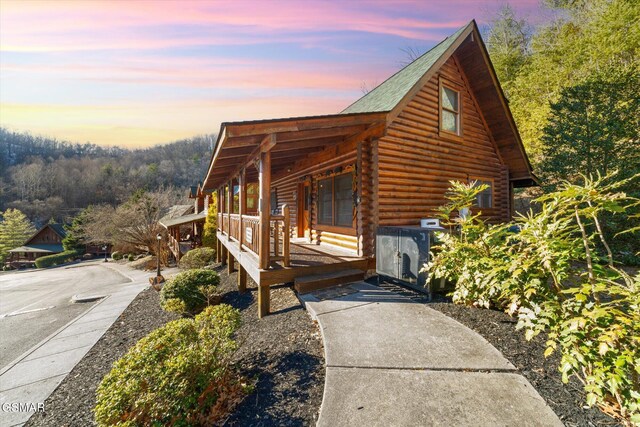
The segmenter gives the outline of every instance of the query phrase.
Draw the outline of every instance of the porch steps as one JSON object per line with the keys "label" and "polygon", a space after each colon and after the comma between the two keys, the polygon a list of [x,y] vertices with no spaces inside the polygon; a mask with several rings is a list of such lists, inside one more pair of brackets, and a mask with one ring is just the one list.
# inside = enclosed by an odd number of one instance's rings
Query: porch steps
{"label": "porch steps", "polygon": [[303,294],[320,289],[326,288],[339,285],[364,280],[364,271],[357,269],[345,269],[321,274],[298,277],[294,279],[294,287],[298,293]]}

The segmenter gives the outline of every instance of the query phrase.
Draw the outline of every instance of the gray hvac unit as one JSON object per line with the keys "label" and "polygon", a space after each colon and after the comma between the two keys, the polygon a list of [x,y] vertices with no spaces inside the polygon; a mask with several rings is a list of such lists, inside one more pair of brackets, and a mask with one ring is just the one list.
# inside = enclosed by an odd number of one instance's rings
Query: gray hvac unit
{"label": "gray hvac unit", "polygon": [[435,232],[444,229],[440,227],[396,226],[378,227],[376,241],[376,272],[381,278],[392,279],[422,292],[430,293],[426,274],[419,272],[428,260],[431,246],[435,240]]}

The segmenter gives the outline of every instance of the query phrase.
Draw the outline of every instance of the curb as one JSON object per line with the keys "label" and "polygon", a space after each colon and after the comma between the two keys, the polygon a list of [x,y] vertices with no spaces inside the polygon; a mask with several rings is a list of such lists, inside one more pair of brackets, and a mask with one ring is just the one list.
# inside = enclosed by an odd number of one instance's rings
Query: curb
{"label": "curb", "polygon": [[96,301],[103,298],[107,297],[107,295],[97,295],[81,296],[77,294],[72,296],[71,301],[73,303],[84,303]]}
{"label": "curb", "polygon": [[27,357],[32,353],[52,339],[57,335],[77,321],[83,317],[96,307],[108,299],[110,295],[105,298],[90,307],[75,318],[70,321],[29,349],[12,361],[6,366],[0,370],[0,376],[8,371]]}

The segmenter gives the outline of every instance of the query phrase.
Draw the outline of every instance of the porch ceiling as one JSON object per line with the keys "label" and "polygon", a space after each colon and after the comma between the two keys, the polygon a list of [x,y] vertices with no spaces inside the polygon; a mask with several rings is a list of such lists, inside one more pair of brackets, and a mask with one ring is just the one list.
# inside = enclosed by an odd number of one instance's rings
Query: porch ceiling
{"label": "porch ceiling", "polygon": [[206,190],[214,190],[237,174],[246,165],[247,179],[254,182],[257,178],[257,171],[251,164],[261,151],[267,149],[271,150],[271,170],[273,175],[284,171],[295,162],[327,147],[336,144],[363,133],[373,125],[385,121],[386,113],[357,114],[307,117],[258,121],[223,123],[203,187]]}

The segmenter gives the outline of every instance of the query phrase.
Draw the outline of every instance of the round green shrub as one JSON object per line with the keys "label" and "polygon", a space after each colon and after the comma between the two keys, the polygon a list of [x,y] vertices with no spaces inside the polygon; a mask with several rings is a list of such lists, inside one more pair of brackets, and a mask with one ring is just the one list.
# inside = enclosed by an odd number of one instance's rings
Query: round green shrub
{"label": "round green shrub", "polygon": [[217,287],[220,281],[219,275],[215,271],[202,269],[194,269],[180,273],[166,283],[163,287],[160,293],[162,308],[168,311],[174,311],[178,305],[173,302],[169,303],[170,300],[175,299],[182,301],[186,310],[183,314],[196,314],[208,305],[214,303],[217,295]]}
{"label": "round green shrub", "polygon": [[111,255],[112,259],[116,260],[120,260],[123,259],[123,255],[122,253],[118,251],[113,251]]}
{"label": "round green shrub", "polygon": [[94,412],[98,426],[126,425],[165,425],[180,426],[217,424],[225,418],[233,402],[237,402],[246,389],[240,378],[231,368],[231,356],[238,347],[232,336],[240,324],[240,312],[224,304],[213,307],[209,307],[193,319],[181,319],[173,321],[154,331],[142,339],[119,360],[115,363],[111,371],[104,377],[97,390],[97,402]]}
{"label": "round green shrub", "polygon": [[135,255],[133,254],[128,254],[127,259],[127,260],[131,262],[135,260]]}
{"label": "round green shrub", "polygon": [[190,269],[198,268],[202,268],[214,262],[215,260],[216,252],[214,249],[206,247],[201,247],[188,251],[180,260],[180,267]]}

